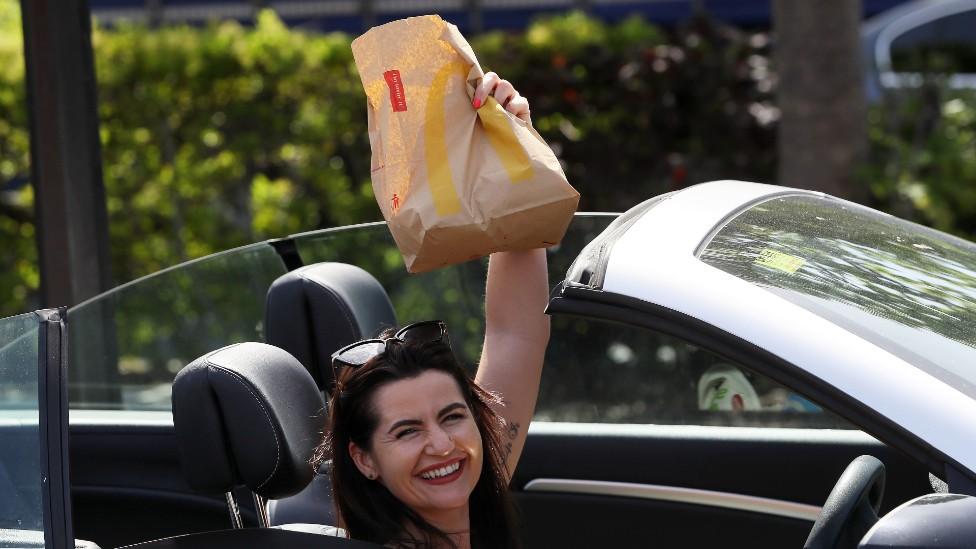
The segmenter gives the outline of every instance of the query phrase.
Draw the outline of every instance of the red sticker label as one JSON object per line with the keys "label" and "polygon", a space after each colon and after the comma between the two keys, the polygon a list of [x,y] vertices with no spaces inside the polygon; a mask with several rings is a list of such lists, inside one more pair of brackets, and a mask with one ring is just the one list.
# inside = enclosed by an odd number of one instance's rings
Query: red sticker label
{"label": "red sticker label", "polygon": [[390,90],[390,98],[392,107],[395,112],[403,112],[407,111],[406,99],[400,74],[398,70],[391,70],[384,73],[384,77]]}

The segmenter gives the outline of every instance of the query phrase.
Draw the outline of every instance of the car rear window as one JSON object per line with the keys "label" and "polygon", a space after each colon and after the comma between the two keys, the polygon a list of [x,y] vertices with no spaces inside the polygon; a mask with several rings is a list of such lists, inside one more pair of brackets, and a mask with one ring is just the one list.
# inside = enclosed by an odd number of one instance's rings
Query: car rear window
{"label": "car rear window", "polygon": [[976,246],[970,242],[884,214],[833,198],[791,194],[756,204],[732,218],[703,247],[698,257],[705,263],[767,289],[889,351],[976,399],[976,272]]}

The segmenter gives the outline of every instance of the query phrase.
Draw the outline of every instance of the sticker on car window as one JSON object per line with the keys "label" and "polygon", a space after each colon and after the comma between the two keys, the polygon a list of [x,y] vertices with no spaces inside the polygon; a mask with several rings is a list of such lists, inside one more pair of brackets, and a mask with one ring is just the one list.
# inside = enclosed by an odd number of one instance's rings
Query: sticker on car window
{"label": "sticker on car window", "polygon": [[778,270],[789,274],[793,274],[805,264],[805,259],[774,250],[770,248],[763,248],[755,261],[756,264]]}

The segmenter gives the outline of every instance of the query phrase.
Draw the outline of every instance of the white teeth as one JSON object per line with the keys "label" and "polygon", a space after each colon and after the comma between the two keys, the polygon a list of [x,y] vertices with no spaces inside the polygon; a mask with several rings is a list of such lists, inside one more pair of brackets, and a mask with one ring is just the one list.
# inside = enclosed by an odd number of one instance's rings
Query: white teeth
{"label": "white teeth", "polygon": [[429,480],[446,476],[458,470],[460,466],[460,462],[456,462],[449,466],[444,467],[423,473],[422,472],[422,477]]}

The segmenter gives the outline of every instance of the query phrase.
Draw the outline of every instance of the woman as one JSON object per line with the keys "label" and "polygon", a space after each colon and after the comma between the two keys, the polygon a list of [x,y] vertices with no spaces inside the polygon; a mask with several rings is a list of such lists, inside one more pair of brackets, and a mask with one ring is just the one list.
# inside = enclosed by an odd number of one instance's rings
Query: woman
{"label": "woman", "polygon": [[[436,321],[412,325],[389,337],[352,344],[334,354],[337,386],[330,405],[328,436],[322,454],[332,459],[332,484],[341,524],[352,538],[367,540],[393,547],[509,547],[518,546],[508,485],[522,450],[537,397],[544,354],[549,336],[549,321],[543,312],[549,295],[545,249],[492,254],[489,263],[486,294],[486,336],[477,374],[472,381],[454,358],[444,325]],[[529,105],[510,84],[493,73],[487,73],[477,88],[472,105],[478,109],[489,95],[518,117],[529,122]]]}

